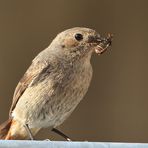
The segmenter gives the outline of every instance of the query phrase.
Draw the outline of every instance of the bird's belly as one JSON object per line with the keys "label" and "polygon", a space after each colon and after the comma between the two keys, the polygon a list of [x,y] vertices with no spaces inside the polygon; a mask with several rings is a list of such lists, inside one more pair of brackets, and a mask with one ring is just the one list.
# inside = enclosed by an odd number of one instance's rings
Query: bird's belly
{"label": "bird's belly", "polygon": [[[62,84],[55,87],[53,85],[51,79],[49,79],[47,84],[47,81],[47,80],[40,83],[37,86],[31,87],[27,89],[19,100],[12,114],[13,117],[17,120],[18,120],[24,124],[28,124],[31,128],[38,127],[42,128],[43,127],[55,127],[61,124],[72,112],[78,104],[82,99],[86,93],[90,83],[92,71],[89,71],[89,73],[81,74],[76,78],[70,80],[67,84],[63,85]],[[46,83],[46,84],[43,85],[43,83]]]}
{"label": "bird's belly", "polygon": [[[42,103],[42,108],[38,109],[39,107],[35,110],[39,110],[36,112],[38,112],[36,117],[37,118],[32,121],[30,123],[34,128],[34,126],[41,127],[55,127],[59,125],[64,122],[73,111],[82,99],[87,91],[89,85],[90,84],[86,83],[82,85],[81,83],[78,84],[82,86],[80,87],[81,86],[74,87],[73,83],[71,83],[71,84],[64,88],[63,88],[62,92],[61,90],[56,90],[58,95],[53,96],[52,99],[46,99],[49,101],[46,101],[43,105]],[[58,92],[59,91],[61,92]]]}

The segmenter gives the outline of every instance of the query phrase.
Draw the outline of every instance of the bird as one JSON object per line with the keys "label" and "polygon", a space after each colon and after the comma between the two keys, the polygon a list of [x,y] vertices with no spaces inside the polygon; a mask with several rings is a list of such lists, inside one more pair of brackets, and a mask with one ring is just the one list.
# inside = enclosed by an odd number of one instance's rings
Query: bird
{"label": "bird", "polygon": [[[33,140],[35,135],[43,128],[49,128],[54,131],[64,136],[64,134],[56,128],[63,123],[71,114],[83,98],[88,90],[92,77],[93,71],[92,66],[90,61],[93,53],[97,53],[99,55],[105,52],[112,43],[112,36],[113,35],[109,34],[105,37],[103,37],[93,29],[88,28],[84,27],[75,27],[66,30],[60,33],[56,36],[48,47],[42,51],[33,59],[31,64],[19,82],[14,92],[12,103],[9,114],[9,119],[0,125],[0,139],[9,140]],[[66,139],[70,140],[69,138]]]}

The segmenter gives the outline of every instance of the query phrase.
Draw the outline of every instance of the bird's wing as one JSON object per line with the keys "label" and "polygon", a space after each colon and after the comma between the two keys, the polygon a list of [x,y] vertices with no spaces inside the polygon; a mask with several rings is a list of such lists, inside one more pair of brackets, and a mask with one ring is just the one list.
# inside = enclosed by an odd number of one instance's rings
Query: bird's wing
{"label": "bird's wing", "polygon": [[38,80],[40,76],[41,75],[46,71],[49,69],[50,65],[42,62],[40,62],[39,61],[35,63],[33,62],[24,75],[19,82],[15,90],[13,98],[12,103],[9,114],[11,117],[11,114],[17,103],[19,99],[28,87],[31,87],[31,85],[35,84]]}

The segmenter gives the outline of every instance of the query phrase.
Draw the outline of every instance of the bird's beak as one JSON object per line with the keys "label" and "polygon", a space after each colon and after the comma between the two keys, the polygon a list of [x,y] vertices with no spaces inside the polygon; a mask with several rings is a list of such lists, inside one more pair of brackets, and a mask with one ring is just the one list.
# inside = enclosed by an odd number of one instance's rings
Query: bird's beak
{"label": "bird's beak", "polygon": [[96,40],[95,38],[97,45],[95,47],[95,52],[100,55],[101,54],[107,50],[110,45],[111,47],[113,36],[113,34],[108,34],[107,37],[103,38],[99,36],[101,35],[96,36]]}

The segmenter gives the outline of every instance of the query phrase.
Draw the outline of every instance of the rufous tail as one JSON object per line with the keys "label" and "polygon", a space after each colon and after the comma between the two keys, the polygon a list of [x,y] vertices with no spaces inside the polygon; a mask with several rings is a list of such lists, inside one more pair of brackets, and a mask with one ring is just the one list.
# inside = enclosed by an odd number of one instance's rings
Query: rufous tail
{"label": "rufous tail", "polygon": [[7,135],[11,125],[12,121],[12,119],[8,119],[8,120],[4,122],[4,123],[0,125],[0,139],[5,139]]}
{"label": "rufous tail", "polygon": [[[30,139],[29,135],[26,130],[24,126],[25,125],[23,125],[19,122],[15,120],[11,119],[8,119],[7,121],[0,125],[0,139],[9,140],[23,140]],[[30,129],[34,137],[34,135],[40,130],[38,129],[32,128],[34,129]]]}

